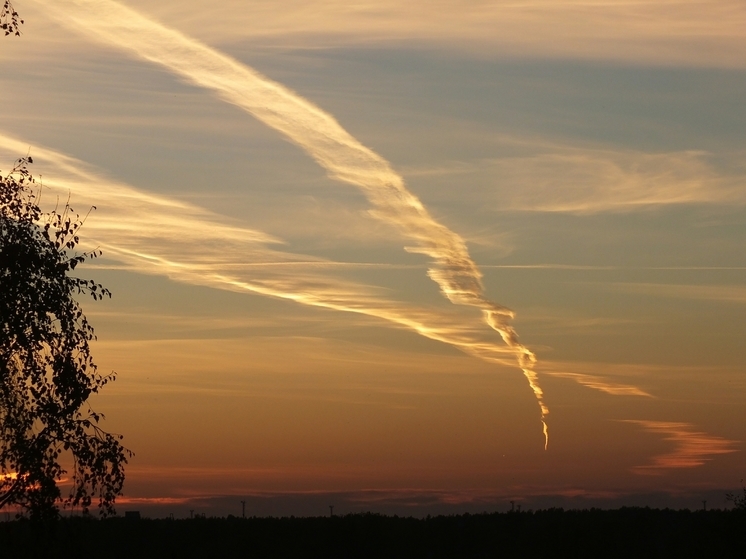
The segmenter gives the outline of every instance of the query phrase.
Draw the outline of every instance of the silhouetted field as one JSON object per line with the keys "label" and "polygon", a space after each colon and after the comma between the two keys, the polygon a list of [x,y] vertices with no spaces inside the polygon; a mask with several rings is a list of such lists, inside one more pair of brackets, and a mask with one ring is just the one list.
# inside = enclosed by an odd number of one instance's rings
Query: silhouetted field
{"label": "silhouetted field", "polygon": [[624,508],[617,510],[564,511],[560,509],[526,512],[431,517],[421,519],[371,514],[308,518],[201,518],[189,520],[153,520],[68,518],[49,524],[35,524],[28,521],[0,523],[0,555],[3,559],[32,557],[181,558],[211,557],[306,558],[432,558],[553,557],[599,558],[616,557],[746,557],[746,515],[741,511],[681,511],[640,508]]}

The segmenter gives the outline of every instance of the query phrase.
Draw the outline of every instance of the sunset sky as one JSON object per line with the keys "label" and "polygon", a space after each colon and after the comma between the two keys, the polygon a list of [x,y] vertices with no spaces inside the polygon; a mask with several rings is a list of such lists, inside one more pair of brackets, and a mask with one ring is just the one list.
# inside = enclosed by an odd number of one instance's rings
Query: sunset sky
{"label": "sunset sky", "polygon": [[119,375],[93,403],[134,452],[119,508],[160,515],[239,514],[244,499],[247,514],[304,515],[369,511],[415,515],[509,509],[511,499],[525,508],[639,505],[683,507],[726,507],[725,495],[746,478],[746,163],[746,6],[738,0],[700,1],[266,0],[14,0],[25,22],[21,37],[3,39],[0,50],[0,170],[29,152],[44,185],[43,206],[67,201],[82,215],[95,205],[82,230],[84,248],[100,247],[104,254],[81,271],[112,289],[112,300],[82,302],[99,338],[92,349],[101,371]]}

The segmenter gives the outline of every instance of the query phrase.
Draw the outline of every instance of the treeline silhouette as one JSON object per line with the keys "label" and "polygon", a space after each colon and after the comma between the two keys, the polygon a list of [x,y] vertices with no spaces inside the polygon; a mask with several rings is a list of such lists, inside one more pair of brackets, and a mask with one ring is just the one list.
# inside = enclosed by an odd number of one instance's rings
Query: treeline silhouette
{"label": "treeline silhouette", "polygon": [[16,521],[0,523],[0,556],[4,558],[104,556],[111,558],[194,558],[198,557],[297,558],[415,558],[560,557],[590,558],[643,557],[746,557],[746,513],[741,510],[721,510],[699,511],[640,508],[623,508],[616,510],[569,510],[555,509],[518,512],[428,517],[424,519],[373,514],[352,514],[344,516],[300,518],[200,518],[177,520],[72,517],[50,522]]}

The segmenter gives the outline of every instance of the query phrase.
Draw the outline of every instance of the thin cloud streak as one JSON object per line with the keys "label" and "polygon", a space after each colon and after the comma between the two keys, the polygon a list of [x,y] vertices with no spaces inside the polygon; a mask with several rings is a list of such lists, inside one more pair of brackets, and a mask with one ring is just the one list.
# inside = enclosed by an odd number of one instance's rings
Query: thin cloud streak
{"label": "thin cloud streak", "polygon": [[608,382],[602,377],[580,373],[564,372],[543,372],[547,375],[559,378],[564,378],[572,380],[583,386],[618,396],[632,396],[653,397],[652,395],[637,387],[631,385]]}
{"label": "thin cloud streak", "polygon": [[587,265],[544,264],[517,264],[515,265],[481,265],[481,269],[535,269],[558,270],[574,270],[601,271],[624,270],[658,270],[663,271],[667,270],[676,271],[697,271],[746,270],[746,267],[740,266],[609,266]]}
{"label": "thin cloud streak", "polygon": [[[106,43],[131,52],[141,58],[162,66],[194,84],[212,90],[222,99],[241,108],[303,149],[334,179],[354,185],[364,193],[374,208],[371,212],[374,216],[397,227],[402,234],[417,243],[407,251],[428,255],[436,263],[428,272],[429,277],[438,284],[443,294],[454,304],[475,307],[482,311],[485,322],[498,333],[513,352],[539,404],[546,446],[549,442],[545,418],[548,412],[534,367],[536,359],[533,353],[521,343],[509,321],[514,316],[512,311],[485,298],[479,270],[471,258],[462,238],[432,218],[419,199],[407,190],[402,179],[382,157],[365,147],[340,126],[333,117],[288,89],[229,57],[172,29],[167,28],[133,10],[110,0],[58,0],[45,5],[60,22]],[[275,287],[214,276],[213,281],[273,296],[281,292],[283,297],[329,308],[356,312],[357,305],[350,301],[339,302],[329,298],[297,294],[289,295],[287,279],[280,292]],[[434,339],[440,339],[440,334],[402,316],[394,316],[388,311],[381,311],[381,317],[402,324]],[[158,267],[171,267],[176,275],[182,272],[175,263],[160,260]],[[469,347],[470,352],[476,351],[483,358],[491,358],[491,350],[482,356],[482,348]],[[139,260],[144,256],[132,251],[130,255]]]}
{"label": "thin cloud streak", "polygon": [[607,147],[560,142],[540,137],[501,135],[488,138],[503,153],[498,157],[441,164],[437,167],[410,169],[404,176],[443,176],[456,174],[468,176],[471,183],[483,184],[484,188],[472,190],[475,202],[500,211],[518,211],[579,214],[583,215],[610,212],[635,212],[663,206],[700,205],[746,205],[746,179],[738,162],[743,158],[740,152],[729,153],[729,168],[718,167],[713,154],[702,151],[645,152],[631,149],[611,149]]}
{"label": "thin cloud streak", "polygon": [[653,457],[650,464],[634,467],[633,472],[643,475],[661,475],[664,470],[699,467],[710,460],[712,456],[737,452],[734,446],[738,442],[719,437],[695,430],[691,424],[686,423],[639,420],[621,420],[624,422],[638,425],[648,432],[663,435],[663,440],[675,443],[674,450]]}
{"label": "thin cloud streak", "polygon": [[210,6],[195,0],[182,0],[177,7],[143,0],[129,0],[165,21],[172,21],[181,29],[210,42],[238,41],[301,48],[333,47],[378,44],[411,44],[453,49],[491,57],[532,57],[619,61],[636,64],[668,64],[690,66],[744,67],[746,41],[742,30],[746,24],[746,10],[739,0],[702,1],[682,0],[593,0],[571,1],[433,0],[362,0],[352,3],[339,0],[285,0],[280,7],[270,0],[226,0],[217,14]]}
{"label": "thin cloud streak", "polygon": [[560,213],[589,214],[605,212],[630,212],[658,206],[693,204],[746,204],[742,176],[727,176],[719,174],[708,162],[706,153],[693,151],[665,153],[646,153],[634,151],[619,151],[538,144],[527,148],[543,151],[539,153],[493,159],[486,161],[490,174],[499,177],[496,187],[500,197],[496,202],[496,209]]}
{"label": "thin cloud streak", "polygon": [[685,299],[746,304],[746,286],[740,285],[695,285],[673,284],[635,283],[612,283],[608,287],[627,293]]}
{"label": "thin cloud streak", "polygon": [[[380,289],[355,283],[331,276],[324,262],[305,255],[286,253],[267,247],[266,243],[279,244],[279,240],[259,231],[221,224],[221,217],[192,205],[141,192],[133,187],[107,180],[74,159],[44,148],[33,147],[34,166],[43,170],[45,177],[42,198],[49,204],[69,196],[78,208],[98,204],[100,208],[91,214],[83,228],[83,237],[90,247],[101,246],[106,258],[121,263],[120,269],[168,277],[176,281],[243,293],[252,293],[292,301],[314,307],[373,317],[453,347],[487,362],[514,367],[515,350],[509,347],[492,331],[473,323],[473,316],[466,317],[453,306],[451,312],[433,308],[420,308],[383,298]],[[8,154],[26,153],[28,144],[0,134],[0,149]],[[265,266],[242,266],[246,258]]]}

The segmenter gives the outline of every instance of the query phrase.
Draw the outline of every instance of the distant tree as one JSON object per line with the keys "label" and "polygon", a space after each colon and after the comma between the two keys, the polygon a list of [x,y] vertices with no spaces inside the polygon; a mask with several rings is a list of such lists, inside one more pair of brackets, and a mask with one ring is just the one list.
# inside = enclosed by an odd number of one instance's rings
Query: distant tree
{"label": "distant tree", "polygon": [[739,510],[746,512],[746,486],[743,486],[741,492],[727,493],[726,495],[726,499],[734,504],[734,507]]}
{"label": "distant tree", "polygon": [[[19,159],[9,174],[0,176],[0,509],[14,504],[28,510],[33,518],[48,518],[57,516],[60,501],[66,506],[80,506],[86,511],[96,497],[102,515],[111,514],[116,497],[120,495],[124,480],[124,465],[131,453],[119,443],[122,437],[105,432],[99,426],[102,415],[93,411],[86,400],[114,378],[114,374],[101,376],[92,359],[89,342],[96,337],[75,296],[89,295],[98,301],[111,293],[97,282],[70,276],[76,266],[101,254],[97,251],[79,254],[74,251],[79,241],[78,232],[83,223],[67,204],[61,212],[43,213],[37,203],[36,184],[28,168],[32,157]],[[59,485],[66,467],[71,468],[70,493],[63,499]]]}
{"label": "distant tree", "polygon": [[0,11],[0,28],[5,36],[11,35],[20,36],[19,26],[25,22],[14,9],[10,0],[5,0]]}

